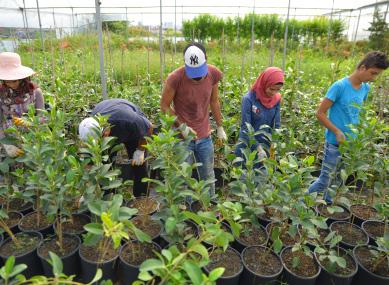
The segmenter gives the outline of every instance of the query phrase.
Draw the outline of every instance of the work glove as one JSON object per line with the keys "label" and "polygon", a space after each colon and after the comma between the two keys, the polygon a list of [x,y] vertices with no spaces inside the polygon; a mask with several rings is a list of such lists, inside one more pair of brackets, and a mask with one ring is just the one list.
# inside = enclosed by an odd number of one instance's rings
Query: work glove
{"label": "work glove", "polygon": [[143,165],[144,161],[144,151],[140,150],[136,149],[138,150],[135,150],[134,155],[133,153],[132,163],[133,167],[134,165],[138,166]]}
{"label": "work glove", "polygon": [[217,138],[221,141],[225,141],[227,140],[227,136],[225,132],[223,127],[222,126],[218,126],[220,127],[217,127]]}
{"label": "work glove", "polygon": [[8,156],[12,157],[16,157],[24,154],[24,151],[21,149],[13,145],[3,144],[3,148],[4,148]]}
{"label": "work glove", "polygon": [[191,135],[197,136],[196,130],[195,132],[191,127],[190,127],[186,125],[181,127],[181,133],[184,139],[188,138],[189,134],[193,134]]}
{"label": "work glove", "polygon": [[31,126],[31,123],[26,120],[26,119],[14,116],[13,115],[12,120],[14,125],[18,127],[23,127],[27,128]]}
{"label": "work glove", "polygon": [[265,151],[262,147],[261,145],[258,145],[257,149],[258,155],[258,159],[261,161],[267,158],[267,155]]}

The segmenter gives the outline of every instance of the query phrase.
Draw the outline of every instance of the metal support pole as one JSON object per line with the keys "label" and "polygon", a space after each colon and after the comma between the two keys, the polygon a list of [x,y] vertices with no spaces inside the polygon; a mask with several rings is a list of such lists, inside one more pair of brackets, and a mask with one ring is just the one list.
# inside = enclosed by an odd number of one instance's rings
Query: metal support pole
{"label": "metal support pole", "polygon": [[53,17],[53,24],[56,38],[57,38],[56,27],[56,23],[55,16],[54,7],[53,9],[52,15]]}
{"label": "metal support pole", "polygon": [[332,3],[331,13],[330,16],[330,20],[328,28],[327,40],[326,45],[326,53],[328,50],[329,42],[331,30],[332,21],[333,13],[334,4],[335,0],[333,0]]}
{"label": "metal support pole", "polygon": [[359,11],[358,20],[357,18],[357,23],[354,36],[354,43],[356,40],[358,31],[360,19],[361,13],[361,8]]}
{"label": "metal support pole", "polygon": [[177,23],[177,11],[176,13],[177,8],[176,4],[176,0],[175,1],[174,16],[174,59],[176,55],[176,49],[177,37],[176,39],[177,26],[176,21]]}
{"label": "metal support pole", "polygon": [[386,22],[386,20],[388,12],[389,6],[389,1],[388,4],[387,4],[385,13],[384,18],[384,22]]}
{"label": "metal support pole", "polygon": [[[351,20],[352,16],[352,14],[353,10],[350,10],[349,21],[348,20],[347,31],[347,37],[349,35],[350,25]],[[352,37],[352,32],[351,30],[351,35],[350,40]]]}
{"label": "metal support pole", "polygon": [[103,45],[102,30],[102,26],[100,14],[100,4],[101,4],[99,0],[95,0],[96,14],[96,22],[98,33],[99,50],[100,56],[100,73],[102,88],[102,96],[104,100],[108,98],[107,95],[107,86],[104,68],[104,50]]}
{"label": "metal support pole", "polygon": [[39,0],[36,0],[37,10],[38,14],[39,28],[40,32],[41,46],[42,51],[44,51],[44,42],[43,35],[42,26],[40,14],[39,4]]}
{"label": "metal support pole", "polygon": [[159,37],[160,55],[160,75],[161,85],[161,89],[162,91],[163,81],[163,73],[164,69],[163,62],[163,49],[162,32],[162,0],[160,0],[160,20]]}
{"label": "metal support pole", "polygon": [[237,24],[237,43],[239,46],[240,42],[240,6],[238,9]]}
{"label": "metal support pole", "polygon": [[[128,11],[126,6],[126,10],[126,30],[125,34],[126,38],[126,45],[128,42],[129,34],[129,30],[128,23],[129,25],[128,20]],[[143,26],[143,21],[142,24]]]}
{"label": "metal support pole", "polygon": [[285,24],[284,42],[283,54],[282,65],[282,69],[285,70],[286,60],[287,43],[288,35],[288,28],[289,20],[290,8],[290,4],[291,0],[289,0],[288,3],[288,9],[287,16]]}
{"label": "metal support pole", "polygon": [[[72,34],[74,34],[74,28],[75,30],[74,21],[74,11],[73,7],[71,7],[72,15]],[[100,6],[99,7],[100,9]]]}
{"label": "metal support pole", "polygon": [[250,75],[249,82],[250,82],[252,78],[253,62],[254,43],[254,25],[255,7],[255,0],[254,1],[252,16],[251,31],[251,41],[250,46],[251,50],[250,59]]}

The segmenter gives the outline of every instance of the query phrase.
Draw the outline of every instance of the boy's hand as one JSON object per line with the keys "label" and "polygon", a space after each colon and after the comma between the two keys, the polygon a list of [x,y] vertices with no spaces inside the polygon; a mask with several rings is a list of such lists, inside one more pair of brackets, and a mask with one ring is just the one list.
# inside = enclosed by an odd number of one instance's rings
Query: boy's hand
{"label": "boy's hand", "polygon": [[344,140],[345,142],[346,138],[343,132],[339,130],[336,132],[335,133],[336,139],[338,143],[339,144],[343,143]]}

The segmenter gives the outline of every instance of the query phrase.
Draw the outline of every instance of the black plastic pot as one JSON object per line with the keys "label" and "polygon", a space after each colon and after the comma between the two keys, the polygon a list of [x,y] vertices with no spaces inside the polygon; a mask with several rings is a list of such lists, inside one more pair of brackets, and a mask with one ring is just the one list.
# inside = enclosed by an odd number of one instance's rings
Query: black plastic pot
{"label": "black plastic pot", "polygon": [[[131,284],[138,279],[139,269],[140,265],[135,265],[128,263],[126,260],[125,261],[121,255],[123,251],[130,242],[127,243],[121,247],[119,255],[119,263],[117,273],[120,283],[120,284],[124,285]],[[157,243],[153,242],[153,246],[160,252],[161,248]],[[137,241],[133,241],[131,242],[135,242]],[[148,245],[150,244],[146,244],[144,245]]]}
{"label": "black plastic pot", "polygon": [[317,280],[316,285],[348,285],[352,283],[353,278],[356,274],[358,270],[358,266],[355,260],[355,258],[344,249],[340,247],[339,246],[339,250],[345,253],[352,258],[353,261],[355,266],[355,270],[351,273],[348,275],[341,275],[329,272],[321,265],[320,261],[316,252],[314,253],[316,260],[321,268],[321,271]]}
{"label": "black plastic pot", "polygon": [[[23,264],[27,265],[27,269],[22,272],[22,273],[27,279],[35,275],[39,275],[43,273],[43,269],[42,269],[40,261],[37,255],[37,249],[42,242],[43,238],[42,233],[34,231],[29,232],[20,232],[15,235],[17,237],[23,234],[27,234],[29,235],[38,237],[38,242],[36,246],[32,249],[22,254],[15,256],[15,264]],[[2,244],[0,248],[12,241],[9,236]],[[5,262],[9,256],[7,256],[0,254],[1,259]]]}
{"label": "black plastic pot", "polygon": [[[348,222],[340,221],[336,221],[338,222],[333,222],[330,227],[330,230],[333,231],[333,227],[336,225],[341,224],[345,224],[348,228],[351,224],[352,227],[357,229],[362,233],[365,235],[365,242],[364,242],[359,245],[367,245],[369,242],[369,238],[366,232],[360,227],[354,224],[352,224]],[[351,244],[346,242],[342,239],[339,244],[344,248],[347,249],[352,249],[358,244]]]}
{"label": "black plastic pot", "polygon": [[355,259],[358,264],[358,271],[356,275],[353,280],[353,285],[364,285],[368,284],[375,285],[385,285],[389,284],[389,277],[386,277],[378,275],[369,271],[360,261],[356,252],[359,248],[363,247],[367,247],[369,249],[377,249],[376,247],[370,246],[365,246],[359,245],[354,248],[353,253]]}
{"label": "black plastic pot", "polygon": [[[69,276],[72,275],[78,275],[80,270],[80,258],[78,252],[79,247],[81,243],[81,239],[76,235],[64,235],[63,239],[74,239],[77,241],[78,245],[76,248],[65,256],[59,258],[62,260],[63,266],[63,273],[64,273]],[[43,269],[45,277],[46,276],[53,276],[52,269],[52,267],[49,263],[40,253],[38,248],[37,254],[40,259]],[[41,247],[48,241],[44,241],[40,246]],[[56,254],[59,256],[58,252]]]}
{"label": "black plastic pot", "polygon": [[[244,249],[245,248],[249,246],[254,246],[249,244],[248,244],[243,241],[238,237],[235,237],[235,239],[233,243],[233,248],[237,250],[237,251],[241,253]],[[261,225],[259,225],[261,229],[262,229],[266,236],[266,239],[264,243],[262,244],[256,244],[254,245],[262,246],[266,246],[267,243],[269,238],[268,234],[265,228]]]}
{"label": "black plastic pot", "polygon": [[[232,275],[227,277],[223,276],[219,277],[216,282],[217,285],[239,285],[240,279],[240,277],[243,271],[244,265],[243,267],[243,262],[241,261],[241,265],[240,270],[236,273]],[[230,247],[226,250],[230,250],[234,252],[234,254],[238,255],[240,259],[241,260],[241,256],[239,252],[233,248],[231,247]],[[206,268],[208,267],[204,267],[204,271],[208,274],[207,275],[211,272]]]}
{"label": "black plastic pot", "polygon": [[[36,229],[33,230],[40,232],[44,237],[50,235],[54,234],[53,224],[52,224],[47,225],[47,226]],[[35,212],[31,212],[24,216],[23,216],[18,225],[20,231],[31,231],[31,230],[23,228],[22,224],[21,226],[22,221],[31,215],[35,214],[37,212],[33,211]]]}
{"label": "black plastic pot", "polygon": [[244,267],[244,269],[240,279],[240,285],[251,285],[274,284],[280,284],[279,279],[282,273],[283,269],[282,263],[280,257],[272,251],[269,251],[275,256],[276,256],[279,261],[280,265],[280,269],[275,274],[271,275],[262,275],[258,273],[254,272],[249,268],[247,266],[245,260],[245,255],[249,252],[254,248],[262,248],[268,250],[270,250],[263,246],[249,246],[251,247],[246,247],[242,252],[241,254],[242,260]]}
{"label": "black plastic pot", "polygon": [[[351,221],[352,219],[353,223],[359,225],[357,226],[361,226],[364,221],[366,221],[366,219],[365,219],[354,212],[352,210],[354,206],[361,206],[369,208],[376,213],[377,213],[377,210],[371,206],[365,205],[353,204],[355,205],[351,205],[350,210],[350,211],[352,215]],[[383,219],[377,219],[371,218],[367,220],[372,220],[383,221]]]}
{"label": "black plastic pot", "polygon": [[310,277],[306,277],[298,276],[287,267],[283,260],[283,254],[287,251],[292,249],[292,247],[288,246],[290,247],[286,247],[282,250],[280,255],[282,264],[284,269],[283,276],[288,285],[315,285],[317,279],[321,271],[321,267],[317,264],[317,261],[313,258],[315,263],[318,267],[318,271],[315,275]]}
{"label": "black plastic pot", "polygon": [[117,279],[116,272],[118,253],[112,259],[108,260],[101,262],[101,263],[86,259],[81,253],[81,249],[83,245],[80,245],[79,249],[79,253],[81,265],[81,272],[80,277],[83,282],[86,283],[90,282],[93,278],[98,268],[102,270],[103,275],[101,280],[106,280],[111,279],[114,283]]}
{"label": "black plastic pot", "polygon": [[[366,230],[367,225],[374,223],[375,224],[379,224],[383,226],[384,228],[385,224],[386,223],[379,221],[371,220],[367,220],[363,222],[361,228],[366,232],[369,237],[369,244],[374,246],[378,245],[376,243],[376,241],[378,237],[370,233]],[[388,226],[389,228],[389,225],[387,225]]]}
{"label": "black plastic pot", "polygon": [[[347,217],[343,218],[344,219],[340,219],[333,217],[327,217],[327,218],[326,222],[329,227],[333,222],[338,221],[349,221],[351,216],[351,214],[349,210],[345,207],[341,205],[335,205],[341,207],[344,211],[348,213]],[[318,204],[320,205],[316,205],[315,210],[317,213],[318,214],[323,216],[325,216],[321,214],[319,210],[319,206],[323,204]]]}

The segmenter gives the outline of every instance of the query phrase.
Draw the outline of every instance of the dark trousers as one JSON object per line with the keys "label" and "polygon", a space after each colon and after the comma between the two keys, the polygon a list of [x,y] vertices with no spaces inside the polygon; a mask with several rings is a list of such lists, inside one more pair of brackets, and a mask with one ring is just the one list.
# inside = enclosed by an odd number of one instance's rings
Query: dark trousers
{"label": "dark trousers", "polygon": [[[135,197],[143,196],[147,194],[147,187],[148,183],[146,182],[147,183],[142,182],[142,178],[148,177],[147,166],[147,162],[144,162],[143,165],[138,166],[134,165],[134,166],[129,165],[125,167],[132,167],[133,173],[133,193]],[[132,159],[133,155],[133,154],[137,148],[137,145],[131,145],[125,144],[126,148],[129,159]],[[145,159],[146,157],[146,151],[145,153]]]}

